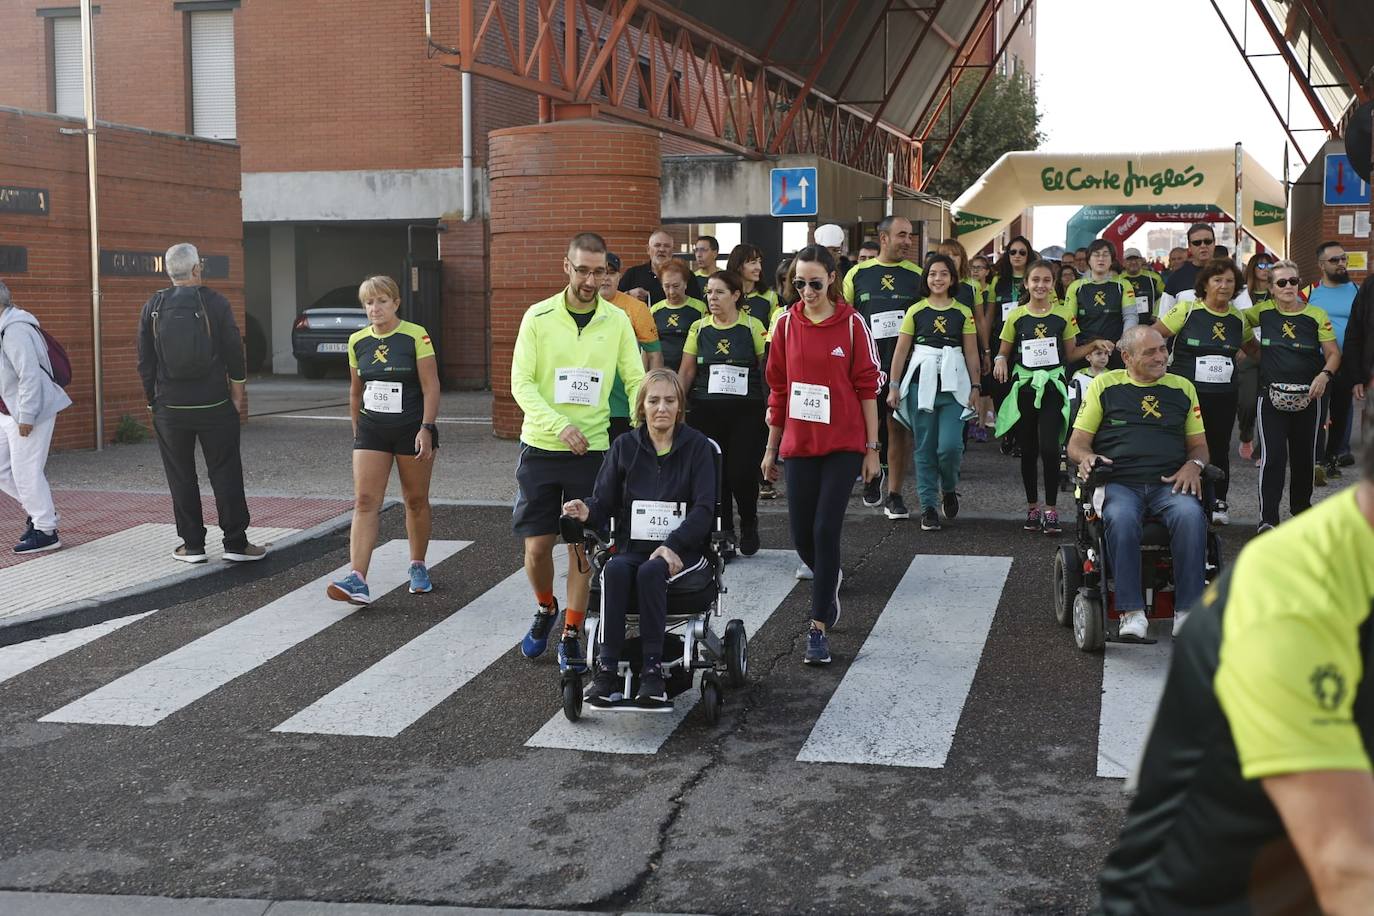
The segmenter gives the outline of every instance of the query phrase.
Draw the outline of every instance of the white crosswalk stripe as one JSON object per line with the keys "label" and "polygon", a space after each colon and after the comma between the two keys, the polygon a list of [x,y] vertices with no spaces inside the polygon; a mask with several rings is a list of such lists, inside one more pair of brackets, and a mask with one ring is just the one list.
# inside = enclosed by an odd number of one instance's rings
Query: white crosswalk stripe
{"label": "white crosswalk stripe", "polygon": [[[632,713],[607,713],[587,715],[577,723],[570,723],[561,712],[554,715],[525,745],[532,747],[560,748],[618,754],[655,754],[697,703],[700,695],[696,689],[689,689],[675,698],[672,714],[643,715]],[[753,556],[730,564],[726,573],[728,594],[722,596],[723,612],[713,625],[721,634],[728,619],[738,618],[744,621],[747,633],[752,636],[768,619],[790,593],[796,582],[793,576],[797,561],[794,552],[781,550],[762,550]],[[799,618],[798,629],[805,624]]]}
{"label": "white crosswalk stripe", "polygon": [[1011,564],[1011,558],[930,555],[915,557],[797,757],[798,761],[856,763],[914,767],[944,767]]}
{"label": "white crosswalk stripe", "polygon": [[[938,768],[946,765],[1011,568],[1010,557],[916,555],[890,594],[878,619],[809,733],[796,759],[801,762]],[[529,587],[523,570],[517,570],[356,676],[336,680],[329,691],[273,728],[278,733],[394,738],[463,690],[473,678],[510,656],[528,624]],[[152,726],[318,635],[359,608],[327,599],[324,585],[348,572],[343,566],[42,716],[42,722]],[[1098,777],[1123,778],[1134,768],[1145,744],[1167,671],[1173,644],[1166,631],[1155,646],[1108,645],[1104,656],[1096,771]],[[589,714],[572,724],[558,710],[525,742],[526,746],[621,755],[656,755],[698,704],[700,693],[695,687],[676,698],[671,715]],[[728,566],[723,615],[714,622],[719,632],[733,616],[743,619],[752,642],[797,586],[792,551],[766,550]],[[0,685],[147,617],[152,611],[0,648]],[[402,539],[378,548],[369,583],[377,599],[407,582],[408,548]],[[429,558],[434,566],[460,553],[472,541],[433,541]],[[556,592],[564,592],[567,554],[558,549]],[[174,618],[160,613],[148,626]],[[1063,652],[1076,652],[1065,638]],[[461,577],[461,565],[446,574]]]}
{"label": "white crosswalk stripe", "polygon": [[[358,606],[328,599],[325,591],[327,584],[348,574],[350,568],[346,565],[82,697],[39,720],[54,722],[151,726],[354,613]],[[405,540],[392,540],[375,551],[368,581],[373,600],[408,582],[409,548]],[[432,541],[428,558],[434,565],[469,545],[469,541]]]}
{"label": "white crosswalk stripe", "polygon": [[0,648],[0,683],[144,618],[156,611],[148,611],[119,618],[101,623]]}
{"label": "white crosswalk stripe", "polygon": [[1153,645],[1128,645],[1108,643],[1105,648],[1102,697],[1098,738],[1097,776],[1124,779],[1134,770],[1142,754],[1162,692],[1172,652],[1172,638],[1166,623],[1152,627],[1160,641]]}
{"label": "white crosswalk stripe", "polygon": [[[469,604],[279,726],[274,731],[386,737],[395,737],[511,649],[521,638],[529,624],[534,604],[525,571],[517,571]],[[555,550],[555,593],[563,593],[568,561],[566,551]]]}

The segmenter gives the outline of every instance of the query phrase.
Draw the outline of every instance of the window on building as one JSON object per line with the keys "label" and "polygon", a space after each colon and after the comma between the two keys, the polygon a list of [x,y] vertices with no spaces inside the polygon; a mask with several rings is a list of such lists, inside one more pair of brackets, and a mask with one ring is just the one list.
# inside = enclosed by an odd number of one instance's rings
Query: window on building
{"label": "window on building", "polygon": [[188,10],[190,95],[192,131],[195,135],[219,139],[237,139],[236,112],[234,14],[231,9]]}
{"label": "window on building", "polygon": [[81,21],[79,16],[63,16],[51,18],[51,68],[53,109],[57,114],[76,117],[85,117],[85,100],[82,55]]}

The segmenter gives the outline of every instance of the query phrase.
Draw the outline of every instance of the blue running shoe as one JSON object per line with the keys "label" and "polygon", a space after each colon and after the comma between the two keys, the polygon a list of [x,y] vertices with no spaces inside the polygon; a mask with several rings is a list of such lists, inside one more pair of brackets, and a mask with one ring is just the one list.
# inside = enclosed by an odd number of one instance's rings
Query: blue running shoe
{"label": "blue running shoe", "polygon": [[546,651],[549,636],[560,614],[556,599],[553,605],[552,612],[547,612],[543,606],[538,607],[529,630],[523,639],[521,645],[521,651],[524,656],[531,659],[538,658]]}
{"label": "blue running shoe", "polygon": [[327,593],[330,598],[337,601],[343,601],[359,605],[366,605],[371,603],[370,591],[367,585],[356,572],[351,572],[344,579],[330,583],[327,589]]}
{"label": "blue running shoe", "polygon": [[409,568],[409,593],[414,594],[422,594],[432,591],[433,586],[426,566],[422,563],[413,562]]}
{"label": "blue running shoe", "polygon": [[831,662],[828,640],[825,632],[816,627],[812,627],[809,631],[806,651],[803,660],[805,664],[816,665],[827,664]]}
{"label": "blue running shoe", "polygon": [[569,672],[584,673],[587,669],[586,658],[581,648],[580,641],[575,632],[566,629],[559,645],[557,654],[559,669],[563,672]]}
{"label": "blue running shoe", "polygon": [[29,528],[13,550],[15,554],[26,554],[43,552],[57,549],[62,547],[56,528],[50,534],[35,528]]}

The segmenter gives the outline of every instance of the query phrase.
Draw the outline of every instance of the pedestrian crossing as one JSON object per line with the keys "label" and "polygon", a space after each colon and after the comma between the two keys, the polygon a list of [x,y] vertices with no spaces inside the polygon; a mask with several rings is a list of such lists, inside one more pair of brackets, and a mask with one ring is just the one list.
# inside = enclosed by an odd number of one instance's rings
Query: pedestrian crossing
{"label": "pedestrian crossing", "polygon": [[[1034,613],[1052,629],[1048,610],[1017,606],[1010,557],[914,555],[815,720],[799,722],[798,763],[938,768],[946,767],[999,613]],[[270,730],[278,735],[325,735],[362,739],[395,739],[422,718],[437,713],[483,671],[506,664],[528,665],[515,648],[528,624],[529,588],[523,570],[516,569],[364,670],[326,684]],[[310,641],[360,609],[327,599],[324,585],[349,571],[341,566],[38,717],[38,722],[93,726],[178,727],[171,717],[230,684],[254,677],[258,669],[289,650],[310,651]],[[1166,636],[1156,646],[1109,646],[1102,662],[1102,698],[1097,741],[1097,776],[1126,777],[1140,756],[1166,672],[1172,644]],[[548,718],[523,741],[525,747],[613,755],[656,755],[681,730],[700,697],[695,689],[678,696],[670,716],[593,715],[571,724],[558,707],[550,657],[535,662],[548,668],[550,691],[520,698],[519,703],[547,703]],[[765,550],[729,566],[720,627],[734,616],[743,620],[753,644],[762,630],[800,632],[811,587],[792,578],[797,558],[791,551]],[[102,638],[130,627],[165,627],[169,612],[146,612],[0,649],[0,687],[75,650],[98,654]],[[392,540],[376,550],[368,582],[375,600],[406,585],[409,553],[405,540]],[[470,540],[431,541],[429,561],[439,580],[459,580],[479,559],[464,560]],[[859,645],[857,611],[850,607],[841,639]],[[1047,638],[1067,655],[1076,652],[1066,634],[1057,628]],[[566,552],[554,551],[560,595],[566,575]],[[869,585],[855,574],[846,589],[850,602]]]}

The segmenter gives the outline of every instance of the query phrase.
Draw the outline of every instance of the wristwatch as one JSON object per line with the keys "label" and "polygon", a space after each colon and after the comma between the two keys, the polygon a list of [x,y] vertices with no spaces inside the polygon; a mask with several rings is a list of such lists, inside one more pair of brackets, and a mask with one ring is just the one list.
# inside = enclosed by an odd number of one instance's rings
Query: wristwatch
{"label": "wristwatch", "polygon": [[865,442],[866,448],[875,451],[881,451],[881,443],[875,441],[873,442]]}
{"label": "wristwatch", "polygon": [[420,428],[427,430],[431,433],[431,446],[437,449],[439,437],[437,424],[433,423],[422,423]]}
{"label": "wristwatch", "polygon": [[1320,373],[1326,375],[1330,379],[1334,381],[1335,375],[1330,369],[1323,368]]}
{"label": "wristwatch", "polygon": [[1200,471],[1205,470],[1206,464],[1199,459],[1194,458],[1189,460],[1190,462],[1196,464]]}

